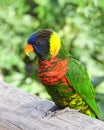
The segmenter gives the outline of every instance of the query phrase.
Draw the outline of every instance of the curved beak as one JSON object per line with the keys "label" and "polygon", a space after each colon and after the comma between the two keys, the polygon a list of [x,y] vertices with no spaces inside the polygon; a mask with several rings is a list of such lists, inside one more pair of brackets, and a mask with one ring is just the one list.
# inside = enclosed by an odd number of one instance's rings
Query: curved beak
{"label": "curved beak", "polygon": [[34,49],[32,45],[27,43],[24,49],[24,50],[27,56],[28,55],[29,57],[29,53],[35,52],[34,51]]}

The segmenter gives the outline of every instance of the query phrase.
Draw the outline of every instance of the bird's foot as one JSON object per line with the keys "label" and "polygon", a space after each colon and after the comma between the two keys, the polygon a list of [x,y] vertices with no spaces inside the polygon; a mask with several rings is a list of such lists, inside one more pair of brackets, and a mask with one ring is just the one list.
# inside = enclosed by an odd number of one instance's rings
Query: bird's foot
{"label": "bird's foot", "polygon": [[65,109],[58,107],[60,106],[55,106],[53,107],[47,111],[45,115],[43,116],[46,117],[50,117],[50,118],[54,116],[60,115],[64,113],[73,111],[78,112],[80,110],[75,110],[68,108],[70,107],[63,108]]}
{"label": "bird's foot", "polygon": [[56,105],[54,106],[46,112],[44,116],[42,117],[48,117],[46,116],[50,117],[53,117],[55,115],[56,111],[62,109],[58,106]]}

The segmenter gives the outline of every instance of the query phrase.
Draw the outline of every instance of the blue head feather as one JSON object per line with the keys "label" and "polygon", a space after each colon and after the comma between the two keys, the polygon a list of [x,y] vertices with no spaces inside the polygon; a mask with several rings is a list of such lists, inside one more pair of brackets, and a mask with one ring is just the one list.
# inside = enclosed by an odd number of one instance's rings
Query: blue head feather
{"label": "blue head feather", "polygon": [[31,34],[27,42],[31,44],[34,44],[36,41],[37,37],[37,33],[32,33],[34,34]]}

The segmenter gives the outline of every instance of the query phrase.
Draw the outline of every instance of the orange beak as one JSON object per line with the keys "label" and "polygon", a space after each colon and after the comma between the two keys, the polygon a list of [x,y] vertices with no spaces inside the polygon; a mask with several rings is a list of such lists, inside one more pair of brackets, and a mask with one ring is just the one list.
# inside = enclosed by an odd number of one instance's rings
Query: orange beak
{"label": "orange beak", "polygon": [[26,44],[25,48],[24,49],[25,53],[29,56],[29,52],[30,53],[34,52],[34,49],[32,45],[30,44]]}

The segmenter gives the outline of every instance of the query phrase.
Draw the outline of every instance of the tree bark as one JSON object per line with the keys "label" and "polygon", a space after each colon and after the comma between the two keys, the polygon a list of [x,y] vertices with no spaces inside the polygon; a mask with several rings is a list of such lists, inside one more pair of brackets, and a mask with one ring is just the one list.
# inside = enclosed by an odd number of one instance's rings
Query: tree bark
{"label": "tree bark", "polygon": [[70,109],[67,111],[60,110],[53,114],[49,114],[46,116],[45,117],[46,112],[54,106],[56,105],[52,102],[44,99],[42,99],[36,96],[20,90],[8,84],[1,82],[0,83],[0,130],[103,130],[104,128],[104,122],[101,121],[97,119],[92,118],[77,111]]}

